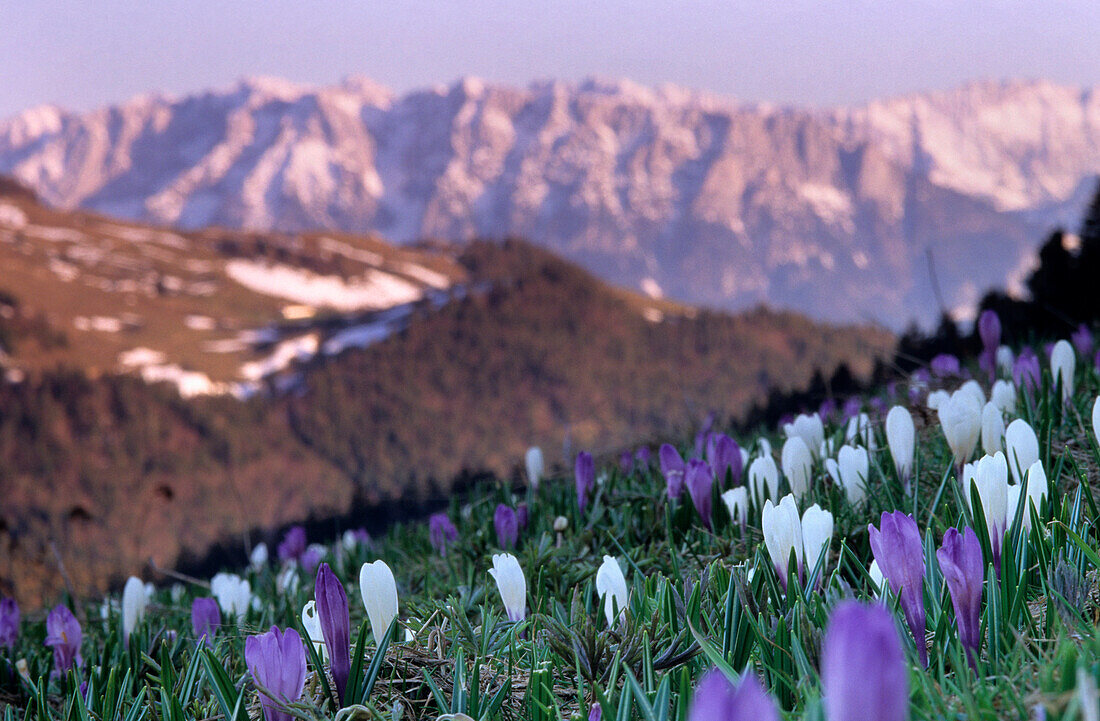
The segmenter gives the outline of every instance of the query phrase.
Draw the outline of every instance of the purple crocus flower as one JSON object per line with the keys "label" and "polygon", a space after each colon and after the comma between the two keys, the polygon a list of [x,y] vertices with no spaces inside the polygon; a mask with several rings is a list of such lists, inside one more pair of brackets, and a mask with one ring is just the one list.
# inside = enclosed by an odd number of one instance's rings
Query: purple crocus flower
{"label": "purple crocus flower", "polygon": [[527,503],[520,503],[516,510],[516,515],[517,525],[519,529],[524,529],[527,527],[529,520],[529,511]]}
{"label": "purple crocus flower", "polygon": [[934,357],[930,362],[929,367],[934,377],[941,378],[954,377],[960,375],[961,366],[958,358],[951,354],[941,354]]}
{"label": "purple crocus flower", "polygon": [[302,526],[294,526],[287,531],[281,543],[278,545],[277,552],[279,559],[284,562],[291,561],[299,561],[307,548],[307,538],[305,530]]}
{"label": "purple crocus flower", "polygon": [[322,563],[317,573],[315,585],[315,598],[317,612],[330,661],[330,667],[337,689],[338,698],[343,699],[350,671],[350,625],[348,601],[344,587],[327,563]]}
{"label": "purple crocus flower", "polygon": [[998,314],[992,310],[985,310],[980,315],[978,321],[978,331],[984,350],[995,353],[1001,341],[1002,326]]}
{"label": "purple crocus flower", "polygon": [[602,710],[599,704],[592,704],[588,717],[588,721],[601,721],[602,715]]}
{"label": "purple crocus flower", "polygon": [[845,401],[842,411],[843,420],[846,422],[859,414],[862,406],[861,398],[853,396]]}
{"label": "purple crocus flower", "polygon": [[458,532],[453,523],[445,513],[440,512],[433,514],[429,517],[429,537],[431,544],[441,555],[445,556],[447,547],[458,540]]}
{"label": "purple crocus flower", "polygon": [[1023,347],[1013,363],[1013,377],[1014,383],[1018,388],[1025,387],[1029,390],[1034,390],[1039,384],[1041,377],[1040,360],[1034,351],[1029,347]]}
{"label": "purple crocus flower", "polygon": [[1071,334],[1070,339],[1078,354],[1083,358],[1087,358],[1092,352],[1094,341],[1093,336],[1086,324],[1080,324],[1075,332]]}
{"label": "purple crocus flower", "polygon": [[588,496],[595,485],[595,466],[593,457],[589,453],[581,451],[577,456],[575,463],[575,481],[578,506],[583,514],[588,501]]}
{"label": "purple crocus flower", "polygon": [[203,640],[209,646],[213,645],[212,640],[216,633],[217,627],[221,625],[220,609],[216,600],[212,598],[197,598],[193,600],[191,613],[194,636],[198,639]]}
{"label": "purple crocus flower", "polygon": [[499,547],[506,550],[515,548],[518,538],[518,521],[516,513],[512,508],[504,504],[498,504],[494,514],[494,524]]}
{"label": "purple crocus flower", "polygon": [[914,519],[901,511],[890,513],[882,512],[879,529],[869,523],[870,542],[874,557],[894,594],[898,596],[914,639],[922,666],[927,666],[927,651],[925,639],[926,618],[923,603],[923,585],[925,566],[920,532]]}
{"label": "purple crocus flower", "polygon": [[19,635],[19,631],[21,615],[17,602],[11,598],[4,598],[0,600],[0,645],[9,648],[14,647]]}
{"label": "purple crocus flower", "polygon": [[728,472],[732,480],[733,485],[738,485],[740,481],[742,461],[739,446],[733,439],[724,434],[713,434],[707,444],[706,453],[706,458],[711,467],[720,486],[725,487]]}
{"label": "purple crocus flower", "polygon": [[634,458],[632,452],[629,450],[623,450],[620,454],[619,460],[621,472],[625,475],[628,475],[632,472],[634,464]]}
{"label": "purple crocus flower", "polygon": [[648,446],[640,446],[635,453],[635,459],[641,467],[646,468],[650,465],[652,457],[652,452]]}
{"label": "purple crocus flower", "polygon": [[709,412],[704,419],[703,423],[695,438],[694,457],[702,457],[705,449],[705,443],[713,428],[715,420],[715,416],[714,412]]}
{"label": "purple crocus flower", "polygon": [[769,695],[765,692],[754,674],[745,675],[736,688],[719,669],[712,669],[705,674],[696,689],[687,721],[778,721],[780,717],[776,705]]}
{"label": "purple crocus flower", "polygon": [[301,555],[299,561],[305,574],[313,574],[320,564],[323,557],[323,553],[321,549],[314,547],[308,547]]}
{"label": "purple crocus flower", "polygon": [[976,669],[976,662],[981,643],[980,628],[980,610],[985,567],[981,545],[974,531],[968,527],[961,533],[953,527],[945,533],[942,546],[936,552],[937,559],[950,593],[957,621],[959,638],[971,667]]}
{"label": "purple crocus flower", "polygon": [[685,462],[676,449],[672,445],[665,443],[659,449],[659,461],[662,474],[666,481],[667,495],[670,500],[678,499],[682,495],[684,484]]}
{"label": "purple crocus flower", "polygon": [[887,409],[887,404],[885,399],[876,395],[869,400],[869,407],[871,411],[876,417],[884,416]]}
{"label": "purple crocus flower", "polygon": [[822,645],[821,678],[826,718],[830,721],[906,721],[909,717],[909,700],[907,670],[901,643],[893,618],[886,608],[878,604],[866,604],[850,600],[839,603],[831,615]]}
{"label": "purple crocus flower", "polygon": [[83,662],[80,652],[80,648],[82,640],[82,630],[79,622],[70,610],[65,605],[58,605],[47,615],[45,645],[52,647],[54,656],[54,675],[63,675],[74,666],[78,668],[82,666]]}
{"label": "purple crocus flower", "polygon": [[298,701],[304,690],[306,675],[306,654],[301,638],[295,629],[289,628],[284,632],[274,626],[265,634],[249,636],[245,642],[245,658],[247,667],[258,686],[262,687],[260,702],[267,721],[291,721],[293,717],[279,707]]}
{"label": "purple crocus flower", "polygon": [[705,461],[694,459],[689,462],[683,478],[694,506],[709,530],[712,526],[712,489],[714,481],[714,477],[712,469]]}
{"label": "purple crocus flower", "polygon": [[826,398],[821,404],[819,408],[818,413],[823,422],[829,422],[837,410],[837,403],[835,399],[831,398]]}

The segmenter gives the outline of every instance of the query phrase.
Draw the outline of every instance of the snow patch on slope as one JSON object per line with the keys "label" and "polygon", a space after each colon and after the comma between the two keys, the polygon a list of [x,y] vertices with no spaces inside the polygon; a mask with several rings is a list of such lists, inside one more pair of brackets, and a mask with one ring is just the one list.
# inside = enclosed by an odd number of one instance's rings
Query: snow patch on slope
{"label": "snow patch on slope", "polygon": [[422,295],[421,289],[409,282],[388,273],[369,268],[361,277],[348,281],[336,276],[318,275],[308,271],[284,265],[270,265],[250,260],[234,259],[226,264],[225,271],[230,278],[249,289],[259,293],[317,307],[328,307],[342,311],[385,308],[418,300]]}

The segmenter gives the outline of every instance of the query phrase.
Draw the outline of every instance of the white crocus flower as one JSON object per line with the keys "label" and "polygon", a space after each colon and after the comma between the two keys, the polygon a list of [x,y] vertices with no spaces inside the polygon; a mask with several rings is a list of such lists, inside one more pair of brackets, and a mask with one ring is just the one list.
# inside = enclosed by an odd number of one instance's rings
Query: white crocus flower
{"label": "white crocus flower", "polygon": [[788,494],[780,502],[778,506],[772,504],[770,499],[764,503],[761,523],[765,544],[781,582],[785,585],[789,572],[789,561],[792,550],[801,569],[804,550],[800,517],[794,497]]}
{"label": "white crocus flower", "polygon": [[[1026,477],[1026,496],[1034,507],[1037,513],[1040,511],[1043,499],[1048,497],[1049,489],[1048,481],[1041,461],[1037,460],[1028,469]],[[1023,493],[1023,485],[1012,484],[1008,489],[1007,514],[1007,522],[1011,523],[1015,519],[1020,498]],[[1031,515],[1029,509],[1025,508],[1022,513],[1022,521],[1025,531],[1031,531]]]}
{"label": "white crocus flower", "polygon": [[526,616],[526,581],[522,568],[514,555],[507,553],[493,555],[492,560],[494,567],[488,571],[496,581],[509,620],[515,622],[522,621]]}
{"label": "white crocus flower", "polygon": [[981,442],[984,453],[990,455],[1004,450],[1004,444],[1005,426],[1001,411],[994,402],[989,402],[982,408],[981,425]]}
{"label": "white crocus flower", "polygon": [[857,439],[861,445],[869,450],[875,450],[876,444],[874,436],[871,426],[870,417],[865,413],[861,413],[849,419],[846,429],[845,436],[845,442],[854,445]]}
{"label": "white crocus flower", "polygon": [[316,610],[316,604],[314,600],[310,600],[303,608],[302,615],[302,620],[303,626],[323,663],[328,663],[328,653],[323,634],[321,623]]}
{"label": "white crocus flower", "polygon": [[361,568],[359,577],[361,596],[370,622],[375,644],[379,644],[393,621],[398,616],[398,595],[395,579],[391,569],[384,561],[378,560],[372,563],[365,563]]}
{"label": "white crocus flower", "polygon": [[749,467],[749,486],[751,490],[753,500],[757,507],[767,498],[777,498],[779,487],[779,470],[771,454],[754,459]]}
{"label": "white crocus flower", "polygon": [[1010,423],[1005,433],[1006,457],[1015,483],[1021,483],[1023,478],[1023,471],[1031,467],[1034,462],[1039,459],[1039,445],[1037,437],[1032,427],[1022,419],[1016,419]]}
{"label": "white crocus flower", "polygon": [[821,509],[819,505],[813,504],[802,515],[801,524],[804,552],[804,556],[808,571],[812,571],[817,565],[823,554],[827,554],[832,539],[834,527],[833,516],[829,511]]}
{"label": "white crocus flower", "polygon": [[869,458],[867,449],[862,447],[845,446],[840,449],[838,457],[838,471],[841,483],[844,488],[848,501],[853,505],[861,502],[866,497],[867,482],[869,478]]}
{"label": "white crocus flower", "polygon": [[249,581],[236,575],[222,572],[215,575],[211,581],[211,590],[219,605],[225,613],[238,619],[243,618],[247,611],[251,602],[251,591]]}
{"label": "white crocus flower", "polygon": [[783,447],[781,455],[781,460],[784,474],[787,478],[792,492],[796,498],[801,498],[810,488],[813,461],[810,449],[802,437],[797,435],[788,438]]}
{"label": "white crocus flower", "polygon": [[762,456],[772,457],[772,448],[770,442],[764,436],[757,439],[759,451]]}
{"label": "white crocus flower", "polygon": [[785,425],[784,430],[788,438],[800,437],[810,451],[820,448],[824,440],[824,426],[819,414],[815,413],[811,415],[799,414],[793,422]]}
{"label": "white crocus flower", "polygon": [[885,579],[877,560],[873,560],[868,570],[877,596],[882,596],[885,585]]}
{"label": "white crocus flower", "polygon": [[296,566],[292,564],[285,567],[276,577],[276,590],[281,594],[285,594],[289,595],[295,593],[299,585],[299,578]]}
{"label": "white crocus flower", "polygon": [[739,453],[741,460],[741,468],[747,468],[749,461],[749,453],[747,449],[739,446]]}
{"label": "white crocus flower", "polygon": [[958,391],[968,393],[973,396],[978,403],[979,408],[984,406],[987,401],[983,390],[980,384],[975,380],[968,380],[959,387]]}
{"label": "white crocus flower", "polygon": [[267,564],[269,556],[269,552],[266,543],[261,542],[254,546],[250,556],[250,565],[254,570],[258,570]]}
{"label": "white crocus flower", "polygon": [[832,458],[826,458],[824,462],[825,468],[834,485],[842,486],[839,470],[839,466],[836,460]]}
{"label": "white crocus flower", "polygon": [[749,505],[747,488],[743,486],[739,486],[732,489],[728,490],[721,494],[721,498],[728,510],[731,520],[737,520],[744,527],[748,518]]}
{"label": "white crocus flower", "polygon": [[1010,414],[1015,412],[1017,396],[1015,387],[1011,381],[1002,379],[994,382],[991,392],[991,401],[1004,413]]}
{"label": "white crocus flower", "polygon": [[1061,382],[1062,388],[1062,399],[1068,399],[1073,392],[1076,361],[1075,351],[1070,343],[1065,340],[1059,340],[1052,349],[1050,359],[1050,365],[1054,384]]}
{"label": "white crocus flower", "polygon": [[834,455],[836,446],[835,439],[829,438],[823,441],[818,451],[818,458],[826,458]]}
{"label": "white crocus flower", "polygon": [[931,410],[938,410],[950,399],[951,395],[947,390],[939,389],[929,393],[926,403],[927,407]]}
{"label": "white crocus flower", "polygon": [[964,485],[967,501],[973,511],[970,481],[976,486],[992,545],[994,546],[994,554],[998,556],[1002,538],[1006,529],[1008,486],[1008,468],[1004,453],[998,453],[992,456],[983,456],[976,464],[968,464],[963,468]]}
{"label": "white crocus flower", "polygon": [[1011,377],[1015,358],[1013,351],[1010,347],[1003,345],[997,348],[995,357],[996,361],[996,367],[1001,374],[1007,377]]}
{"label": "white crocus flower", "polygon": [[908,410],[901,406],[895,406],[888,412],[885,423],[885,429],[889,448],[899,477],[905,486],[909,487],[909,477],[913,466],[915,447],[915,426],[911,415]]}
{"label": "white crocus flower", "polygon": [[1100,445],[1100,396],[1098,396],[1094,402],[1092,413],[1092,421],[1093,429],[1098,445]]}
{"label": "white crocus flower", "polygon": [[625,617],[628,601],[628,589],[625,577],[617,560],[613,556],[605,555],[596,576],[596,587],[598,595],[604,599],[604,607],[609,627],[614,624],[616,615],[620,618]]}
{"label": "white crocus flower", "polygon": [[540,481],[545,472],[545,466],[543,454],[539,447],[533,446],[526,450],[525,461],[528,483],[532,488],[537,489]]}
{"label": "white crocus flower", "polygon": [[938,408],[938,415],[945,438],[952,451],[955,465],[959,466],[969,459],[977,444],[981,430],[981,418],[982,406],[973,395],[960,389],[948,397]]}
{"label": "white crocus flower", "polygon": [[144,584],[138,578],[130,576],[124,587],[121,604],[122,612],[123,638],[128,640],[131,633],[144,616],[148,600]]}

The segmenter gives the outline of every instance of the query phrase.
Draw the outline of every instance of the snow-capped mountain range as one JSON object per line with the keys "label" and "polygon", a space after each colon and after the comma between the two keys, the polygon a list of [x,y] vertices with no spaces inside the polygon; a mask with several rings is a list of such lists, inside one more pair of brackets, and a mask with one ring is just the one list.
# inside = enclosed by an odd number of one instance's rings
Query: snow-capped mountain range
{"label": "snow-capped mountain range", "polygon": [[399,96],[366,79],[354,78],[332,87],[306,87],[275,79],[252,78],[227,88],[180,97],[146,95],[83,114],[42,106],[0,122],[0,171],[28,184],[50,203],[183,228],[212,225],[288,232],[321,228],[375,232],[396,243],[424,237],[524,236],[581,263],[610,281],[687,301],[736,310],[762,301],[831,320],[875,320],[897,327],[914,318],[928,322],[938,313],[932,268],[948,307],[964,308],[989,286],[1019,287],[1045,231],[1056,222],[1073,222],[1091,193],[1100,167],[1100,92],[1037,81],[977,82],[944,92],[922,93],[850,108],[819,110],[753,105],[668,85],[652,89],[625,81],[541,82],[520,89],[471,79]]}

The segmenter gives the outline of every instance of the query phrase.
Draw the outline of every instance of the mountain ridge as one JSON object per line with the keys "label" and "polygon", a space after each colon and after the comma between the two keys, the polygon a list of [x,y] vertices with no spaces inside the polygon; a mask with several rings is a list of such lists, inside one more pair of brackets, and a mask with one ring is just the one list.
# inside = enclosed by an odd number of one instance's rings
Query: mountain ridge
{"label": "mountain ridge", "polygon": [[671,85],[649,88],[627,80],[539,81],[520,89],[471,78],[399,95],[362,76],[321,88],[263,77],[244,79],[229,87],[176,97],[154,94],[81,114],[42,107],[0,122],[0,168],[32,186],[50,203],[179,227],[212,225],[289,232],[319,228],[378,233],[397,243],[423,238],[528,237],[611,281],[696,304],[736,310],[764,302],[839,321],[874,319],[890,326],[935,319],[940,310],[926,270],[928,254],[950,256],[953,267],[936,270],[971,281],[943,283],[948,310],[971,306],[978,292],[1020,274],[1048,224],[1074,215],[1092,175],[1100,170],[1100,94],[1043,81],[978,81],[947,91],[910,94],[854,107],[815,109],[748,103]]}

